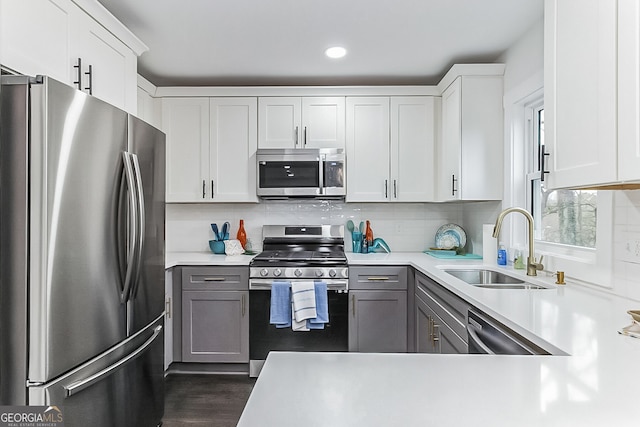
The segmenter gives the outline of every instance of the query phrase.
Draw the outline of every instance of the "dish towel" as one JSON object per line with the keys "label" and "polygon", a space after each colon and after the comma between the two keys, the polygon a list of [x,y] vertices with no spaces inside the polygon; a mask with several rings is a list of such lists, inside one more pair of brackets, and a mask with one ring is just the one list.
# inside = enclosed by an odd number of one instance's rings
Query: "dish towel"
{"label": "dish towel", "polygon": [[328,303],[327,288],[327,284],[324,282],[315,282],[314,285],[316,309],[317,314],[316,318],[310,319],[307,320],[307,328],[312,329],[324,329],[324,325],[329,322]]}
{"label": "dish towel", "polygon": [[292,318],[291,305],[291,298],[290,294],[291,284],[288,282],[273,282],[271,289],[270,318],[270,324],[274,324],[278,328],[284,328],[292,326],[291,320]]}
{"label": "dish towel", "polygon": [[304,331],[309,330],[306,320],[315,318],[317,317],[315,295],[315,286],[313,281],[291,282],[292,296],[291,300],[292,308],[292,328],[296,331]]}

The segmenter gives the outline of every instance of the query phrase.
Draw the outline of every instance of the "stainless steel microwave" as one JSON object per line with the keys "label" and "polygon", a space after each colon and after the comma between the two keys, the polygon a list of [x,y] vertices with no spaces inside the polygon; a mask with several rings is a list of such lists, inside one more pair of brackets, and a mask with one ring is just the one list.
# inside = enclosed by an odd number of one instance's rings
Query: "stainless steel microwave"
{"label": "stainless steel microwave", "polygon": [[257,195],[262,198],[273,199],[301,198],[342,199],[346,196],[345,173],[345,155],[343,149],[257,149]]}

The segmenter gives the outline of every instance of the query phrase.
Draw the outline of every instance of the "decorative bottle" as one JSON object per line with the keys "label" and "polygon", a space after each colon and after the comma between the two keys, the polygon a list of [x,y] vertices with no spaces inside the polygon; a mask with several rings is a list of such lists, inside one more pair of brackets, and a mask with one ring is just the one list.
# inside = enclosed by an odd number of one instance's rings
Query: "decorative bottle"
{"label": "decorative bottle", "polygon": [[370,222],[368,219],[366,222],[365,240],[367,243],[367,248],[372,248],[373,246],[373,232],[370,226]]}
{"label": "decorative bottle", "polygon": [[240,219],[239,227],[236,238],[239,240],[244,250],[247,240],[246,230],[245,232],[244,225],[244,220]]}

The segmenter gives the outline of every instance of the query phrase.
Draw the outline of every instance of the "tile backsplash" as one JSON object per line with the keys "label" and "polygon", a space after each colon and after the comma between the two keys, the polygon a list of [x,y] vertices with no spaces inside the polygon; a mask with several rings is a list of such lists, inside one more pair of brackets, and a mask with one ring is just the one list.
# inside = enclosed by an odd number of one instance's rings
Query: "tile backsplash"
{"label": "tile backsplash", "polygon": [[614,203],[613,250],[613,282],[614,292],[620,295],[635,299],[640,301],[640,190],[616,191],[614,195]]}
{"label": "tile backsplash", "polygon": [[[231,225],[231,238],[235,237],[240,219],[244,219],[247,235],[256,250],[261,250],[262,226],[266,224],[287,224],[298,225],[321,224],[344,225],[350,219],[358,226],[359,221],[370,220],[375,237],[381,237],[388,243],[392,251],[422,251],[434,245],[435,232],[441,225],[452,222],[460,225],[463,218],[463,204],[414,203],[348,203],[332,201],[279,201],[254,204],[167,204],[166,233],[167,250],[172,252],[191,251],[208,251],[208,241],[214,237],[209,224],[216,223],[220,226],[227,220]],[[350,249],[350,239],[346,230],[345,247]]]}

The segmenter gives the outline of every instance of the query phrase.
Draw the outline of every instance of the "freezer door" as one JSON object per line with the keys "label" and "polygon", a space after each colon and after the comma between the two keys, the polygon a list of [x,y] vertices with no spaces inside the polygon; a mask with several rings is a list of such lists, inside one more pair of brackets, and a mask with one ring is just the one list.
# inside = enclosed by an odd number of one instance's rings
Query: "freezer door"
{"label": "freezer door", "polygon": [[163,317],[160,318],[118,346],[52,383],[29,388],[29,405],[55,405],[62,409],[65,427],[114,427],[156,427],[161,421],[164,410],[163,330]]}
{"label": "freezer door", "polygon": [[101,353],[126,338],[126,305],[121,302],[125,266],[119,261],[125,248],[119,238],[119,225],[125,220],[120,202],[124,188],[122,152],[126,150],[127,114],[106,103],[46,77],[43,83],[31,86],[31,125],[29,243],[29,382],[47,382]]}
{"label": "freezer door", "polygon": [[138,271],[129,297],[128,308],[128,326],[129,334],[135,333],[164,311],[164,297],[165,259],[164,252],[165,230],[165,135],[157,129],[136,117],[128,115],[129,152],[134,155],[134,166],[141,190],[137,196],[141,198],[142,205],[140,209],[142,217],[139,222],[143,226],[141,255],[138,259]]}

